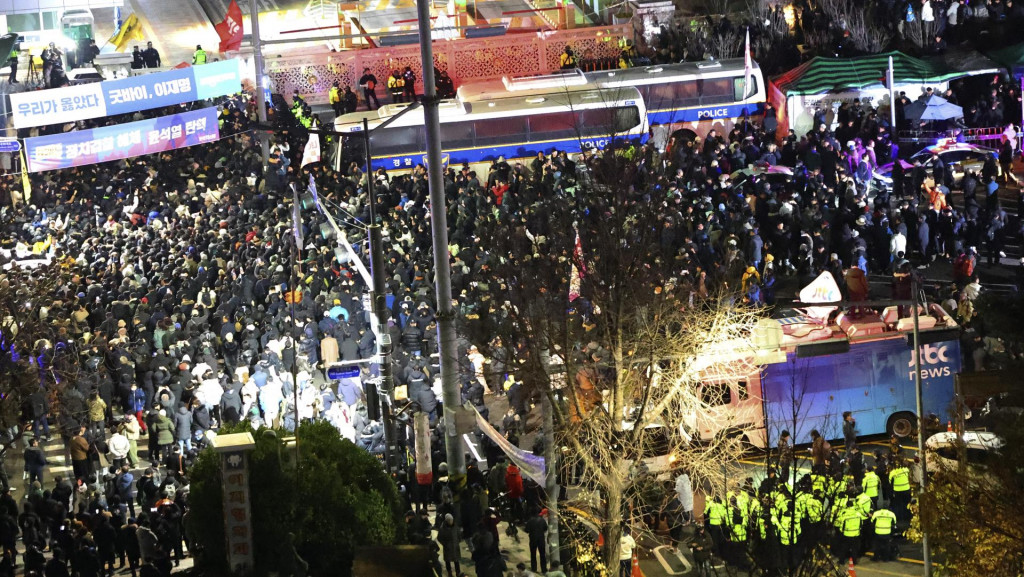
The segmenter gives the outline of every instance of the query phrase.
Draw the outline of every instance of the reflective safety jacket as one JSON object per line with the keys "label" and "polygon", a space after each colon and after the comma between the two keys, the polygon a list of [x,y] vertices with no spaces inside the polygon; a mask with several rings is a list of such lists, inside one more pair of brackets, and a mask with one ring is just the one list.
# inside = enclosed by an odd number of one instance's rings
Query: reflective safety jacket
{"label": "reflective safety jacket", "polygon": [[872,499],[874,499],[878,497],[881,478],[874,471],[870,471],[865,474],[862,484],[863,491]]}
{"label": "reflective safety jacket", "polygon": [[881,509],[875,511],[871,518],[873,525],[875,534],[882,536],[889,535],[891,534],[896,523],[896,517],[894,513],[887,509]]}
{"label": "reflective safety jacket", "polygon": [[892,486],[893,492],[904,492],[910,490],[910,475],[909,470],[905,465],[892,470],[889,474],[889,480]]}

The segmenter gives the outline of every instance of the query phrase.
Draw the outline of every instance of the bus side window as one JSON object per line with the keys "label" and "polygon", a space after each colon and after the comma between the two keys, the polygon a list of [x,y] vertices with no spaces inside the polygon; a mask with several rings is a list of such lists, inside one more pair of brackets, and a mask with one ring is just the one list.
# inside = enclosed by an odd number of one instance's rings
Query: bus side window
{"label": "bus side window", "polygon": [[441,133],[441,140],[447,148],[451,149],[472,147],[474,143],[474,122],[456,122],[442,123],[440,127]]}
{"label": "bus side window", "polygon": [[526,132],[526,121],[525,117],[511,117],[507,118],[498,118],[479,120],[475,122],[476,141],[476,146],[497,144],[508,140],[508,135],[520,135],[525,136]]}
{"label": "bus side window", "polygon": [[640,124],[640,117],[638,107],[628,106],[626,107],[619,107],[614,110],[614,129],[616,133],[628,131]]}
{"label": "bus side window", "polygon": [[529,142],[534,142],[564,138],[574,138],[581,135],[581,128],[577,122],[577,115],[572,112],[556,112],[545,114],[533,115],[529,117]]}
{"label": "bus side window", "polygon": [[389,127],[371,136],[371,150],[374,156],[383,155],[395,155],[425,151],[423,127],[413,126],[408,127]]}
{"label": "bus side window", "polygon": [[749,400],[748,382],[743,380],[737,382],[737,391],[738,401]]}
{"label": "bus side window", "polygon": [[733,100],[733,85],[732,78],[704,79],[701,95],[701,104],[705,105],[712,104],[719,104],[729,102]]}
{"label": "bus side window", "polygon": [[701,389],[701,402],[710,406],[720,406],[730,404],[731,400],[731,388],[726,384],[704,384]]}
{"label": "bus side window", "polygon": [[737,77],[733,79],[733,97],[734,101],[738,102],[743,100],[745,95],[752,96],[757,93],[757,77],[752,75],[749,89],[746,89],[745,84],[745,79],[743,76]]}

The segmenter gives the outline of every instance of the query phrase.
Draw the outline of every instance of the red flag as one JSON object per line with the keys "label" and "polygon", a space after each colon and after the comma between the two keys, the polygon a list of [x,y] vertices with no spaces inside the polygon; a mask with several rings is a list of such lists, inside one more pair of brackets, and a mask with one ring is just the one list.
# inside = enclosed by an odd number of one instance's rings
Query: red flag
{"label": "red flag", "polygon": [[241,44],[243,36],[243,27],[242,14],[236,0],[232,0],[224,20],[215,26],[215,28],[220,38],[219,52],[223,53],[238,50]]}

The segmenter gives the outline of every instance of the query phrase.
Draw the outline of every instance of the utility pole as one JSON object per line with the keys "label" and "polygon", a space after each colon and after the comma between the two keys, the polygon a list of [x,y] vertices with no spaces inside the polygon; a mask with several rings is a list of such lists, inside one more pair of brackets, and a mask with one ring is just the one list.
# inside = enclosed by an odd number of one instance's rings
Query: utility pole
{"label": "utility pole", "polygon": [[382,230],[376,219],[375,199],[370,141],[370,133],[367,119],[363,119],[364,148],[366,163],[367,190],[370,222],[368,229],[369,236],[372,285],[372,309],[377,327],[375,331],[379,356],[379,374],[385,398],[379,402],[385,437],[385,458],[389,474],[396,474],[399,468],[395,426],[392,414],[393,383],[391,353],[393,345],[390,340],[390,335],[385,329],[387,325],[387,315]]}
{"label": "utility pole", "polygon": [[[255,0],[249,0],[251,28],[251,42],[253,49],[253,53],[255,72],[256,88],[255,86],[258,117],[261,124],[265,126],[267,121],[266,102],[264,91],[264,68],[262,50],[262,45],[259,32],[258,11]],[[269,142],[266,134],[258,133],[261,144],[264,170],[268,167],[269,155]]]}
{"label": "utility pole", "polygon": [[426,135],[427,165],[437,308],[438,334],[444,415],[444,437],[449,474],[456,487],[466,476],[465,456],[456,425],[456,408],[461,406],[457,368],[458,362],[457,337],[455,327],[455,313],[451,303],[451,274],[448,245],[446,198],[443,181],[438,99],[436,89],[433,61],[429,0],[417,0],[416,5],[424,87],[423,104]]}
{"label": "utility pole", "polygon": [[894,66],[893,57],[889,55],[888,62],[888,67],[886,73],[886,83],[888,87],[890,102],[890,136],[893,145],[898,145],[898,132],[896,122],[896,109],[894,79]]}
{"label": "utility pole", "polygon": [[[911,294],[913,326],[913,340],[914,378],[916,398],[916,408],[918,416],[918,454],[920,458],[920,492],[924,494],[927,484],[927,457],[924,446],[925,424],[926,418],[923,411],[923,393],[921,377],[921,357],[919,326],[918,299],[919,286],[915,275],[911,273]],[[924,577],[932,577],[932,567],[928,537],[927,533],[922,530],[922,540],[924,571]]]}

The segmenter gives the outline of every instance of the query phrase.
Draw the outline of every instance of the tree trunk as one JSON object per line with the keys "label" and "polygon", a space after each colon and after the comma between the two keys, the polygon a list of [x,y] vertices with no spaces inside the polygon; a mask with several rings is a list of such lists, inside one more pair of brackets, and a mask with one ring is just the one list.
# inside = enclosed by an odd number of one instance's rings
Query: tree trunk
{"label": "tree trunk", "polygon": [[[605,500],[604,551],[604,559],[609,575],[617,575],[623,522],[622,513],[622,505],[623,499],[622,484],[617,477],[604,488],[606,496]],[[617,456],[610,463],[610,471],[619,471],[623,460]]]}
{"label": "tree trunk", "polygon": [[560,452],[555,442],[553,409],[550,395],[544,394],[542,398],[542,414],[545,442],[545,459],[547,466],[545,484],[547,499],[548,518],[547,519],[549,531],[547,540],[548,554],[548,560],[553,561],[560,560],[560,542],[558,508],[558,499],[560,491],[557,476]]}

